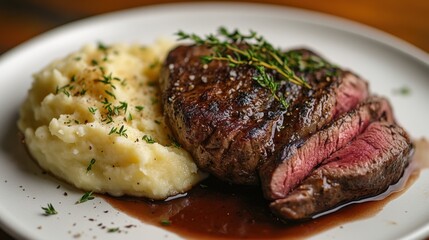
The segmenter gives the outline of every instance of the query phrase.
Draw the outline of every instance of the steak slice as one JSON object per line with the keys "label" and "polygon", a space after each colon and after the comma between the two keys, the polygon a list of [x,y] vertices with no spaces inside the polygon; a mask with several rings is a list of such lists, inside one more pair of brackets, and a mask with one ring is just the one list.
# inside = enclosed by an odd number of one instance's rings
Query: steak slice
{"label": "steak slice", "polygon": [[371,97],[356,108],[346,113],[327,127],[317,132],[306,139],[301,139],[283,147],[284,148],[275,155],[261,167],[259,172],[263,191],[266,198],[271,200],[276,199],[283,198],[305,178],[324,160],[339,149],[347,145],[353,139],[365,130],[365,129],[371,122],[383,119],[393,123],[393,117],[392,110],[389,103],[386,99],[378,97]]}
{"label": "steak slice", "polygon": [[405,131],[400,127],[394,124],[387,122],[374,122],[360,135],[356,139],[324,161],[324,165],[318,168],[285,198],[279,199],[271,203],[270,207],[274,213],[287,220],[307,219],[317,214],[328,210],[347,202],[377,195],[383,192],[392,184],[396,183],[401,177],[410,160],[413,150],[413,146]]}
{"label": "steak slice", "polygon": [[[259,184],[258,168],[275,152],[284,145],[304,138],[322,128],[343,113],[351,109],[368,96],[368,84],[353,73],[328,65],[316,71],[293,69],[297,75],[307,80],[312,89],[305,88],[286,82],[280,82],[280,88],[291,106],[285,111],[279,102],[273,99],[270,91],[260,86],[253,79],[260,73],[252,67],[245,65],[230,67],[225,61],[214,61],[209,64],[203,64],[201,60],[202,56],[211,54],[211,50],[203,46],[182,46],[172,50],[168,55],[162,69],[160,82],[164,111],[176,139],[183,147],[191,153],[199,168],[210,173],[223,180],[238,184]],[[320,57],[308,50],[292,50],[300,55],[303,62]],[[279,78],[275,72],[271,72],[274,78]]]}

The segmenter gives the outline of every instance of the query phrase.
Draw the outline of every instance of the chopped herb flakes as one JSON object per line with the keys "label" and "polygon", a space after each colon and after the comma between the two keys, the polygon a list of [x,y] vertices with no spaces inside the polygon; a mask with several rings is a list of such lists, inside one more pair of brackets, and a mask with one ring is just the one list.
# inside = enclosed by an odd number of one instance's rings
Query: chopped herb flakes
{"label": "chopped herb flakes", "polygon": [[145,141],[146,141],[146,143],[152,144],[156,142],[151,136],[145,135],[141,138]]}
{"label": "chopped herb flakes", "polygon": [[171,221],[167,219],[164,219],[160,221],[161,225],[166,226],[167,226],[171,225]]}
{"label": "chopped herb flakes", "polygon": [[107,46],[103,43],[102,42],[98,42],[97,46],[98,48],[98,50],[105,51],[109,50],[108,49],[108,46]]}
{"label": "chopped herb flakes", "polygon": [[116,134],[120,136],[126,137],[127,139],[128,135],[126,134],[127,128],[126,130],[123,124],[119,129],[116,127],[112,127],[108,135]]}
{"label": "chopped herb flakes", "polygon": [[114,94],[111,92],[107,90],[105,90],[105,93],[109,95],[115,99],[116,99],[116,98],[115,94]]}
{"label": "chopped herb flakes", "polygon": [[95,114],[95,113],[97,110],[97,108],[93,107],[88,107],[88,109],[91,114]]}
{"label": "chopped herb flakes", "polygon": [[405,86],[402,87],[397,89],[394,89],[394,94],[400,95],[407,96],[411,94],[411,89],[409,87]]}
{"label": "chopped herb flakes", "polygon": [[176,140],[175,138],[169,135],[168,136],[171,142],[171,144],[173,147],[180,148],[181,146]]}
{"label": "chopped herb flakes", "polygon": [[108,233],[112,233],[119,232],[119,228],[117,227],[115,228],[109,228],[107,231]]}
{"label": "chopped herb flakes", "polygon": [[44,215],[46,216],[53,215],[57,214],[57,212],[51,203],[49,203],[48,202],[47,207],[42,207],[42,208],[44,211]]}
{"label": "chopped herb flakes", "polygon": [[92,167],[95,163],[96,161],[93,157],[90,161],[90,162],[86,170],[88,171],[86,171],[87,173],[92,170]]}
{"label": "chopped herb flakes", "polygon": [[144,108],[144,106],[135,106],[136,110],[138,111],[142,111]]}
{"label": "chopped herb flakes", "polygon": [[70,97],[71,94],[70,94],[69,90],[73,90],[69,88],[71,88],[72,87],[68,84],[62,87],[58,87],[57,85],[55,94],[62,93],[66,95],[68,97]]}
{"label": "chopped herb flakes", "polygon": [[[273,98],[280,102],[283,107],[287,109],[289,105],[286,101],[284,94],[280,91],[282,82],[287,81],[300,86],[311,88],[307,81],[295,74],[294,69],[298,69],[308,71],[314,71],[321,68],[329,67],[334,68],[334,66],[324,61],[320,58],[303,59],[301,54],[281,51],[280,49],[276,48],[262,36],[253,31],[248,34],[243,34],[237,30],[229,31],[224,27],[220,27],[216,34],[210,34],[203,37],[192,33],[186,33],[180,30],[177,34],[179,40],[190,40],[199,45],[204,45],[209,47],[213,50],[213,54],[201,57],[203,63],[207,64],[213,61],[224,61],[228,63],[230,67],[235,67],[243,65],[253,66],[258,73],[253,79],[261,86],[270,91]],[[274,71],[281,77],[274,77],[270,72]],[[245,46],[244,50],[238,46]]]}
{"label": "chopped herb flakes", "polygon": [[92,196],[93,192],[91,190],[90,192],[86,192],[80,199],[81,200],[76,201],[75,205],[76,204],[78,204],[83,203],[87,201],[95,199],[94,198],[94,196]]}
{"label": "chopped herb flakes", "polygon": [[157,59],[148,66],[150,67],[148,68],[153,69],[160,65],[160,63],[159,59]]}

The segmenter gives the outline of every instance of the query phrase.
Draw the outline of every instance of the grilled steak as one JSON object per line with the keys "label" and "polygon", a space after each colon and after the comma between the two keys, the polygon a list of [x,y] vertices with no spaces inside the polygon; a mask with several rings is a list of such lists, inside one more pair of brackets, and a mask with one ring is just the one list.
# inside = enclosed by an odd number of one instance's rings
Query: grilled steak
{"label": "grilled steak", "polygon": [[[203,46],[180,46],[170,52],[164,64],[161,74],[161,86],[164,110],[176,138],[184,148],[191,152],[198,166],[202,169],[224,180],[239,184],[259,184],[258,168],[279,151],[284,152],[284,146],[301,141],[324,127],[344,113],[354,108],[368,96],[368,87],[366,82],[354,74],[331,66],[314,71],[293,69],[297,75],[307,80],[311,89],[284,82],[280,86],[280,92],[286,93],[286,99],[291,106],[285,111],[279,102],[274,100],[269,90],[258,85],[253,78],[259,74],[254,68],[246,65],[231,67],[224,61],[214,61],[209,64],[202,64],[200,57],[211,54],[211,50]],[[292,50],[299,53],[304,61],[318,56],[307,50]],[[275,72],[271,72],[273,78],[278,78]]]}
{"label": "grilled steak", "polygon": [[[164,111],[175,137],[184,148],[191,152],[197,165],[202,169],[223,180],[238,184],[261,184],[265,198],[271,202],[270,207],[275,214],[287,220],[306,219],[347,202],[375,195],[384,191],[401,177],[413,151],[413,147],[405,131],[396,125],[389,102],[384,98],[369,95],[368,84],[354,73],[333,66],[311,51],[303,49],[291,50],[287,54],[298,54],[303,65],[314,63],[314,59],[322,59],[321,68],[311,69],[293,65],[295,74],[307,81],[312,88],[306,88],[284,81],[280,81],[279,90],[290,105],[287,109],[275,99],[269,89],[262,87],[255,81],[261,72],[246,64],[231,67],[226,61],[215,61],[205,65],[200,58],[211,54],[212,50],[204,46],[178,46],[169,53],[161,71],[161,86]],[[275,79],[282,79],[274,70],[269,75]]]}
{"label": "grilled steak", "polygon": [[306,139],[302,138],[283,147],[283,148],[260,168],[260,176],[265,197],[269,199],[274,199],[283,198],[307,176],[318,165],[324,160],[339,149],[345,146],[365,129],[371,122],[383,119],[393,123],[393,118],[392,111],[388,102],[385,98],[371,97],[356,108],[344,114],[325,128],[317,132]]}
{"label": "grilled steak", "polygon": [[408,165],[413,148],[409,138],[404,130],[394,124],[387,122],[374,122],[368,126],[368,128],[352,142],[325,160],[323,165],[314,171],[294,190],[284,198],[276,200],[270,204],[272,211],[284,219],[289,219],[293,220],[310,218],[316,214],[333,208],[343,203],[368,197],[380,194],[384,191],[392,184],[398,181],[403,174],[405,167]]}

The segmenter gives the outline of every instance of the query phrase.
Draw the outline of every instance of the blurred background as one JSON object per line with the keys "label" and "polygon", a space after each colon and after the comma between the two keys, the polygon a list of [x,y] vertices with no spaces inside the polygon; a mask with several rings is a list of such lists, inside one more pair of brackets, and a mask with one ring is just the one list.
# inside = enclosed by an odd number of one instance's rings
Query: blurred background
{"label": "blurred background", "polygon": [[[0,54],[37,35],[54,28],[73,21],[95,15],[134,7],[158,4],[165,4],[184,1],[176,0],[61,0],[0,0]],[[425,0],[329,0],[322,1],[308,0],[250,0],[240,2],[256,2],[295,7],[322,12],[353,20],[382,30],[398,37],[429,53],[429,1]]]}
{"label": "blurred background", "polygon": [[[134,7],[182,2],[178,0],[56,0],[0,0],[0,55],[27,40],[42,33],[70,22],[100,14]],[[271,0],[265,1],[259,0],[241,1],[242,2],[254,2],[294,7],[326,13],[359,22],[373,27],[393,35],[404,40],[429,53],[429,0],[323,0]],[[5,240],[12,239],[0,229],[0,239]]]}

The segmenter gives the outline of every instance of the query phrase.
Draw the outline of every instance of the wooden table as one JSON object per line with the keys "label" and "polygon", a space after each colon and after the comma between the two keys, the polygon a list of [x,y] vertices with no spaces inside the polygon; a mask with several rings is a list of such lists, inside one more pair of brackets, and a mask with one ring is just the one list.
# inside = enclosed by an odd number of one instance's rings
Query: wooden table
{"label": "wooden table", "polygon": [[[37,35],[61,25],[72,21],[99,14],[132,7],[179,2],[179,0],[105,0],[101,1],[93,0],[77,0],[69,1],[47,0],[2,0],[0,4],[0,54]],[[326,13],[353,20],[380,29],[404,40],[429,53],[429,0],[325,0],[271,0],[267,1],[253,0],[244,2],[254,2],[265,3],[302,8]],[[0,230],[0,239],[12,239],[5,234]]]}
{"label": "wooden table", "polygon": [[[0,28],[1,32],[0,43],[0,53],[4,52],[36,35],[63,24],[79,19],[102,13],[139,6],[180,2],[179,0],[107,0],[100,1],[94,0],[78,0],[68,1],[46,0],[5,0],[0,2]],[[429,1],[425,0],[330,0],[323,1],[307,0],[269,0],[264,3],[297,7],[326,13],[346,18],[372,26],[396,36],[422,49],[429,53]],[[261,0],[252,0],[247,2],[265,2]]]}

